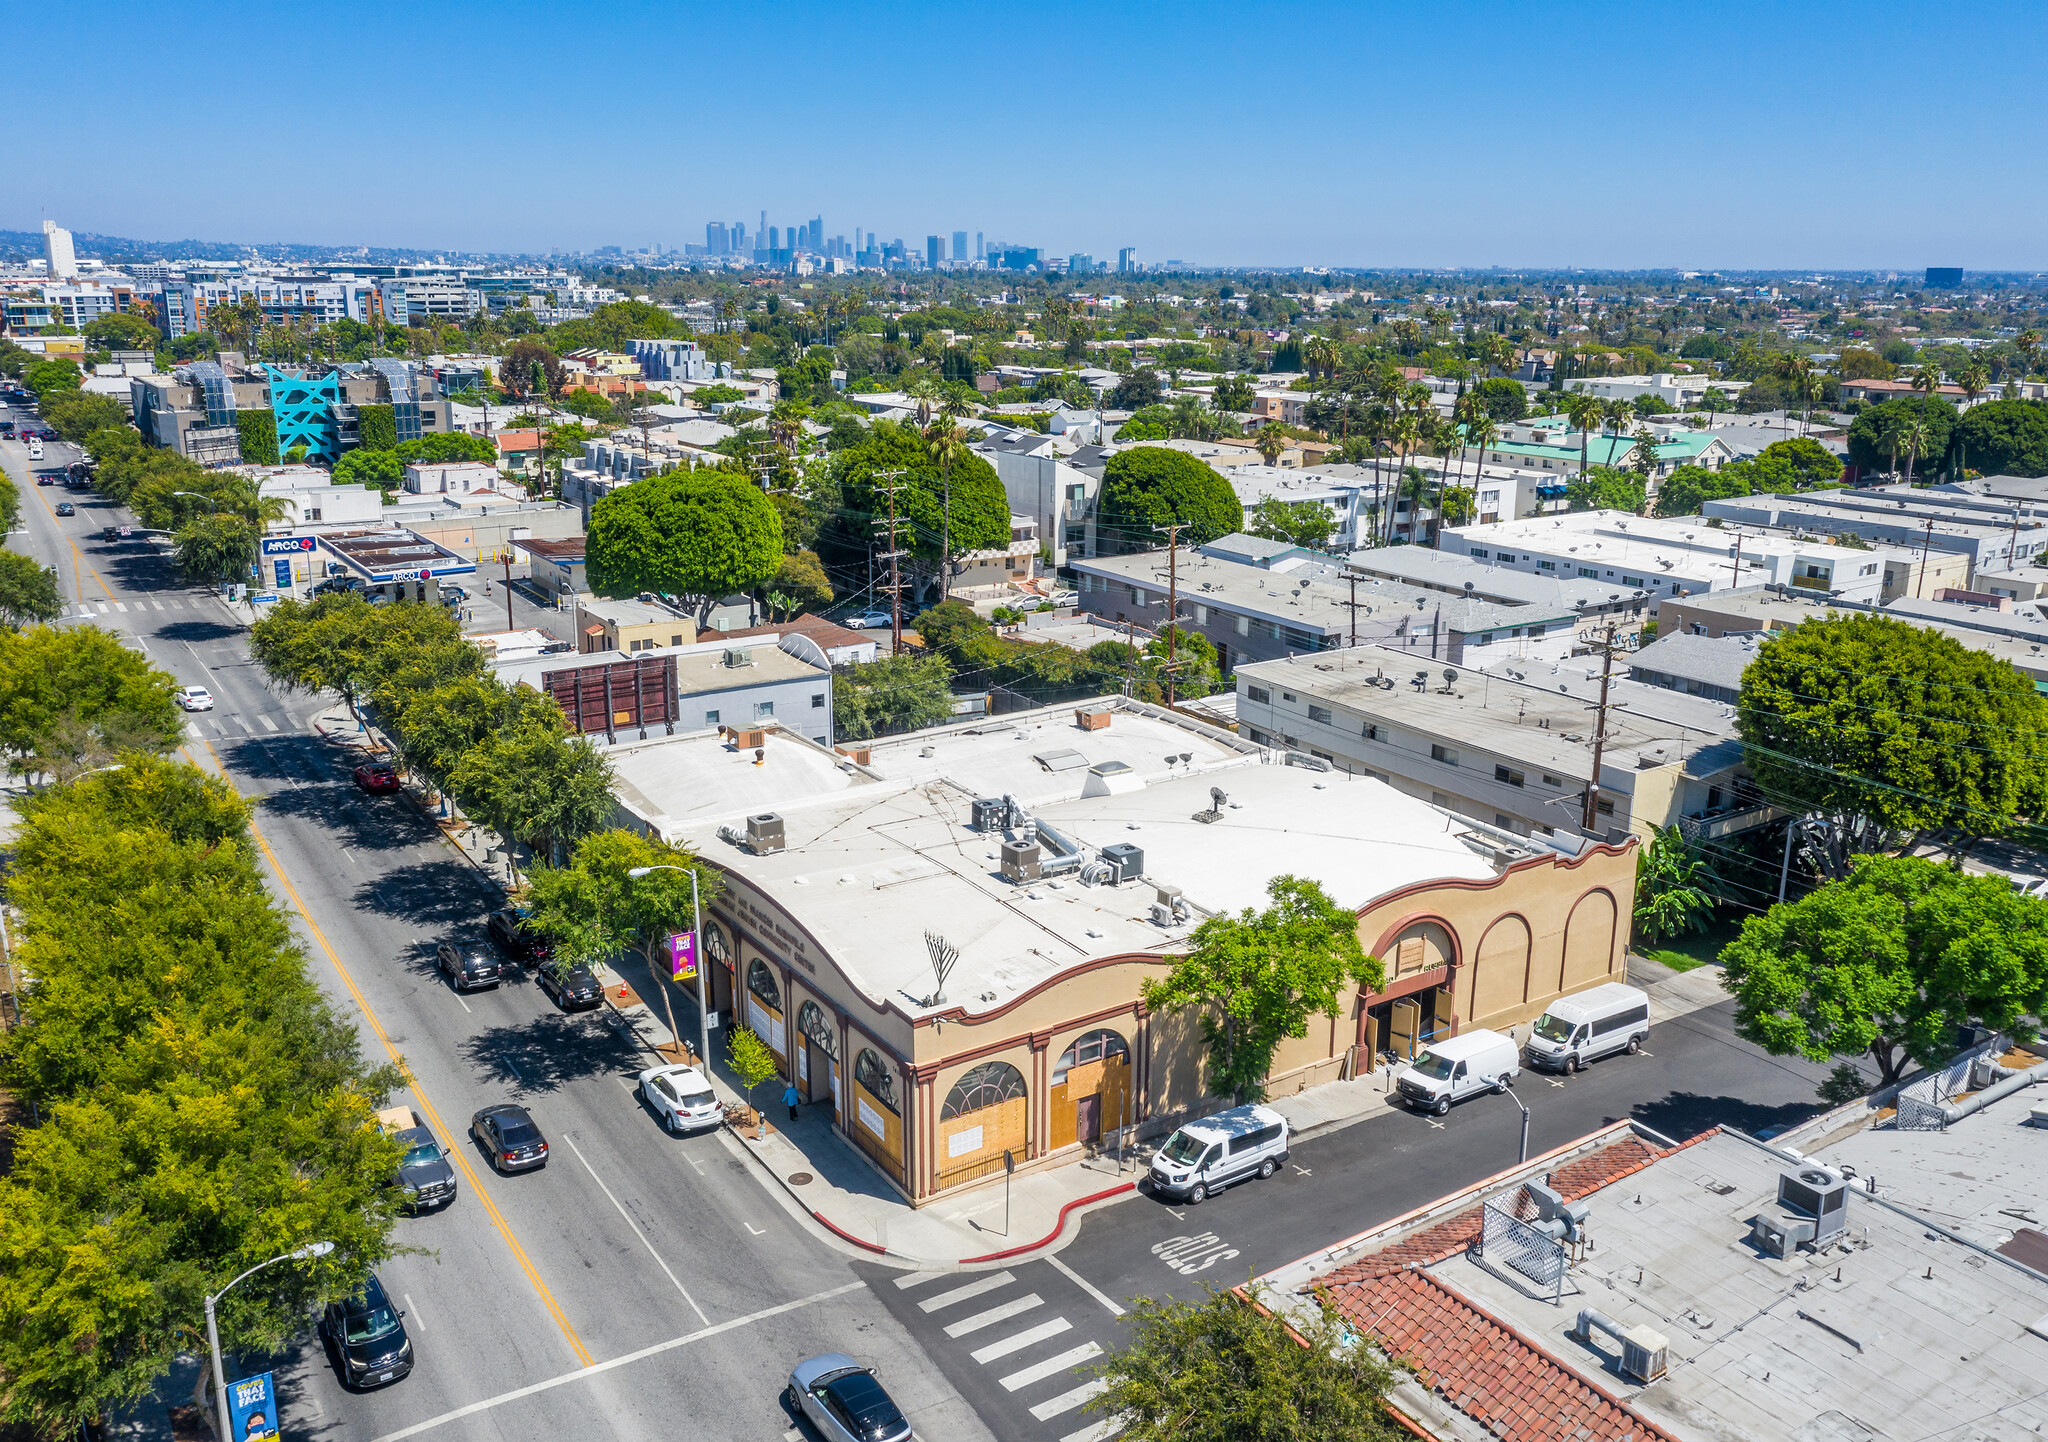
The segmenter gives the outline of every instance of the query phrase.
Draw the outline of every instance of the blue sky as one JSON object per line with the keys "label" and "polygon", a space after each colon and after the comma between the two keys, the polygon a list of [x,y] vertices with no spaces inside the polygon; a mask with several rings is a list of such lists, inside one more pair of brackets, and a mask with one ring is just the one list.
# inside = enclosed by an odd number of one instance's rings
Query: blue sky
{"label": "blue sky", "polygon": [[910,240],[959,228],[1051,250],[1228,264],[1766,267],[2048,268],[2048,188],[2040,184],[2048,31],[2038,4],[1892,5],[1371,4],[990,5],[373,4],[27,5],[9,15],[10,54],[50,60],[16,76],[12,166],[0,226],[35,229],[44,213],[73,228],[127,236],[520,250],[702,242],[708,218],[792,224],[822,213],[828,236],[867,227]]}

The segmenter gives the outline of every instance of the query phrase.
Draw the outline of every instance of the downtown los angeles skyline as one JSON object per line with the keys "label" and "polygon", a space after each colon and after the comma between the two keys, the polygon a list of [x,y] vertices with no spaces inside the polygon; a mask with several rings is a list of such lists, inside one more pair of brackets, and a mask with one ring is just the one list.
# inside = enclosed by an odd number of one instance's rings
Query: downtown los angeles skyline
{"label": "downtown los angeles skyline", "polygon": [[[875,15],[821,7],[764,14],[451,5],[427,14],[369,3],[351,13],[364,34],[395,26],[419,54],[463,54],[462,66],[307,65],[307,39],[260,7],[228,5],[204,38],[155,8],[24,14],[12,26],[26,52],[93,53],[53,119],[17,132],[16,210],[0,223],[32,231],[46,214],[77,230],[125,236],[534,253],[703,244],[707,221],[823,222],[826,236],[872,230],[912,245],[962,229],[1056,253],[1139,254],[1222,266],[1708,268],[2041,268],[2046,202],[2035,187],[2000,186],[2013,157],[2038,149],[2046,121],[1980,72],[1987,53],[2014,77],[2043,73],[2048,37],[2019,5],[1934,15],[1897,6],[1729,7],[1711,17],[1479,4],[1419,16],[1394,7],[1178,8],[1170,19],[1057,7],[1025,37],[1000,18],[949,11]],[[230,163],[198,163],[214,126]],[[110,22],[129,43],[99,45]]]}

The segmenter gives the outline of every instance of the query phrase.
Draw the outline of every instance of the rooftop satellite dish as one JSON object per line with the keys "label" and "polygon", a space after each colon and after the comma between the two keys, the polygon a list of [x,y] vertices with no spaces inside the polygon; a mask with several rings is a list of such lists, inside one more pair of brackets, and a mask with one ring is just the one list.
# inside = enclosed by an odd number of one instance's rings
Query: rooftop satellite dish
{"label": "rooftop satellite dish", "polygon": [[1210,792],[1212,801],[1211,815],[1218,814],[1228,800],[1227,794],[1220,787],[1212,787]]}

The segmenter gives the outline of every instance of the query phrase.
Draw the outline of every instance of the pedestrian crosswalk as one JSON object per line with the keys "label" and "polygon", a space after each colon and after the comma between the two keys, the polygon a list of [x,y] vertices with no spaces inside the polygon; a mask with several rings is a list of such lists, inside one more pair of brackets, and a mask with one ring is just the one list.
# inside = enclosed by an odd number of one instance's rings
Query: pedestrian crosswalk
{"label": "pedestrian crosswalk", "polygon": [[175,595],[164,597],[138,597],[127,600],[81,600],[64,607],[63,616],[67,619],[93,619],[119,614],[195,610],[208,609],[211,597]]}
{"label": "pedestrian crosswalk", "polygon": [[[997,1367],[994,1378],[1004,1392],[1030,1397],[1049,1386],[1059,1389],[1027,1407],[1034,1420],[1054,1426],[1082,1421],[1081,1409],[1104,1391],[1108,1384],[1097,1377],[1074,1385],[1073,1369],[1105,1354],[1097,1340],[1077,1340],[1074,1323],[1066,1316],[1043,1316],[1044,1300],[1036,1291],[1014,1296],[1000,1295],[1019,1284],[1015,1274],[1005,1270],[987,1274],[920,1272],[893,1279],[896,1287],[907,1292],[931,1292],[916,1299],[916,1307],[925,1314],[947,1315],[976,1301],[993,1302],[943,1325],[944,1336],[954,1340],[969,1338],[967,1355],[975,1365]],[[1110,1442],[1122,1432],[1122,1419],[1110,1416],[1065,1433],[1058,1442]]]}

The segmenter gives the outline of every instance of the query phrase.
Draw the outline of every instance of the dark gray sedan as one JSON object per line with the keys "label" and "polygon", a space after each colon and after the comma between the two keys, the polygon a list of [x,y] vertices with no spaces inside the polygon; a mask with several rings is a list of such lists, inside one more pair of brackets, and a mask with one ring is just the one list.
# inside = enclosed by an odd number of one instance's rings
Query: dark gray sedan
{"label": "dark gray sedan", "polygon": [[547,1164],[548,1144],[526,1109],[512,1104],[500,1104],[479,1110],[472,1119],[470,1134],[483,1148],[497,1171],[503,1173],[537,1169]]}
{"label": "dark gray sedan", "polygon": [[789,1387],[790,1401],[829,1442],[904,1442],[912,1436],[910,1425],[871,1371],[845,1354],[825,1354],[802,1361],[792,1371]]}

